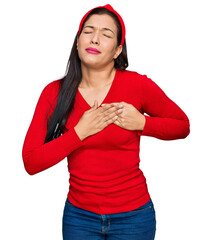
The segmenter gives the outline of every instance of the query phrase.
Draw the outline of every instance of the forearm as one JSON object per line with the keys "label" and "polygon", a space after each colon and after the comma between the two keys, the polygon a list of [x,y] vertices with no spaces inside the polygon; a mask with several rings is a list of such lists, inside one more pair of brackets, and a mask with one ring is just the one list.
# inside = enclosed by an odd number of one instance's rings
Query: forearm
{"label": "forearm", "polygon": [[[57,138],[45,144],[40,143],[41,139],[36,139],[36,135],[32,131],[28,131],[24,143],[22,151],[22,156],[24,163],[25,168],[29,175],[33,175],[40,172],[45,170],[55,165],[68,156],[71,152],[80,147],[83,146],[83,142],[80,139],[77,134],[72,127],[70,130]],[[34,140],[32,143],[32,139]]]}
{"label": "forearm", "polygon": [[189,120],[186,116],[184,119],[179,119],[163,118],[146,116],[145,115],[146,119],[145,125],[142,131],[137,131],[139,136],[143,135],[146,136],[154,137],[163,140],[173,140],[186,138],[189,135],[190,131],[190,125]]}

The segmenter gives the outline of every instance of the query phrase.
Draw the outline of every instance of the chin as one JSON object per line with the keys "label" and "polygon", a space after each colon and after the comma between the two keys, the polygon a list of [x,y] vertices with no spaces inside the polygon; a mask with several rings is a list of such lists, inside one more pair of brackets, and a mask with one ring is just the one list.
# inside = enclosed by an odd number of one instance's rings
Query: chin
{"label": "chin", "polygon": [[96,60],[92,59],[87,60],[89,59],[86,60],[88,61],[81,61],[84,66],[92,68],[98,68],[102,66],[102,64],[100,64],[100,62],[95,59]]}
{"label": "chin", "polygon": [[99,69],[104,65],[94,64],[84,64],[85,67],[92,69]]}

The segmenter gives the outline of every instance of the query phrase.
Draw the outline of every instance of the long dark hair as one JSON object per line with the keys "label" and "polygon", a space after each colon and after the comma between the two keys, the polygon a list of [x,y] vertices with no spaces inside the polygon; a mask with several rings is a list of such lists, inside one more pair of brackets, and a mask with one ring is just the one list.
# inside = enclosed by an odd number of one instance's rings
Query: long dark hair
{"label": "long dark hair", "polygon": [[[79,58],[77,48],[77,43],[78,31],[75,37],[70,56],[68,60],[66,71],[66,75],[61,79],[59,89],[57,102],[56,106],[54,110],[48,119],[47,124],[47,132],[44,144],[45,143],[49,142],[54,139],[60,136],[65,128],[65,125],[68,119],[73,108],[78,87],[80,83],[82,78],[81,65],[81,61]],[[89,17],[94,14],[107,14],[111,16],[115,21],[118,30],[117,35],[117,46],[119,46],[121,41],[122,31],[120,23],[117,16],[112,12],[105,8],[97,8],[89,13],[82,26],[82,30],[84,25],[84,24]],[[114,60],[114,67],[118,70],[123,71],[128,67],[128,63],[126,43],[126,38],[122,50],[121,54]]]}

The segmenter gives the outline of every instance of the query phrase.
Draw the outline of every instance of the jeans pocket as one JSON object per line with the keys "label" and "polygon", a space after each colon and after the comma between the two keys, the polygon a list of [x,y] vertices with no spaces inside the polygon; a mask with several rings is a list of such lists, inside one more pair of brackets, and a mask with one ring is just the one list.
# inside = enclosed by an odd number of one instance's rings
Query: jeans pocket
{"label": "jeans pocket", "polygon": [[151,200],[149,201],[145,204],[139,207],[138,208],[131,211],[128,211],[132,213],[133,213],[145,211],[149,209],[153,209],[152,201]]}
{"label": "jeans pocket", "polygon": [[145,208],[141,208],[143,209],[139,208],[138,208],[134,210],[128,212],[134,212],[132,213],[136,212],[134,213],[139,212],[141,212],[149,209],[153,207],[151,205]]}
{"label": "jeans pocket", "polygon": [[69,206],[74,206],[69,200],[67,197],[65,204]]}

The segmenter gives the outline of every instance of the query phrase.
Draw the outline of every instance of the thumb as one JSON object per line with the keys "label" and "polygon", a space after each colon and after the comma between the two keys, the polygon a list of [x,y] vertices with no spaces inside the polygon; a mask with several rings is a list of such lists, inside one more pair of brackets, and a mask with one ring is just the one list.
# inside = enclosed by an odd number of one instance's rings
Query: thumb
{"label": "thumb", "polygon": [[94,103],[92,107],[92,108],[96,109],[94,108],[98,108],[98,104],[97,100],[94,100]]}

